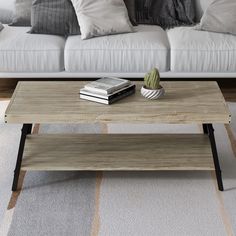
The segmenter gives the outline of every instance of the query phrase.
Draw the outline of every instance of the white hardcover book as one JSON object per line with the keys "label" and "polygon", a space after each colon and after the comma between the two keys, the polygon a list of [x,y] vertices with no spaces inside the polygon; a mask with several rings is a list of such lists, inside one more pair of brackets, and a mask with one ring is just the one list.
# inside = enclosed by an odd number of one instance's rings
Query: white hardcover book
{"label": "white hardcover book", "polygon": [[91,96],[104,99],[108,99],[114,95],[119,94],[121,92],[129,90],[129,89],[134,87],[134,84],[130,84],[129,86],[125,87],[114,92],[110,94],[105,95],[105,94],[100,93],[96,93],[92,92],[89,90],[88,90],[85,88],[80,89],[80,94],[85,95]]}
{"label": "white hardcover book", "polygon": [[108,95],[107,95],[100,93],[91,92],[91,91],[85,88],[81,88],[83,89],[80,89],[80,93],[81,95],[85,95],[92,96],[104,99],[108,99]]}
{"label": "white hardcover book", "polygon": [[99,79],[88,84],[84,86],[85,89],[91,92],[98,93],[106,95],[110,94],[116,91],[129,85],[130,85],[130,81],[128,80],[112,77],[105,77],[100,79]]}
{"label": "white hardcover book", "polygon": [[94,97],[81,94],[80,93],[80,98],[83,99],[99,103],[106,104],[107,104],[108,106],[109,102],[108,100]]}
{"label": "white hardcover book", "polygon": [[114,95],[112,95],[105,99],[105,98],[98,97],[80,93],[80,98],[83,99],[100,103],[107,104],[111,104],[135,93],[135,85],[131,86],[130,87],[130,88]]}

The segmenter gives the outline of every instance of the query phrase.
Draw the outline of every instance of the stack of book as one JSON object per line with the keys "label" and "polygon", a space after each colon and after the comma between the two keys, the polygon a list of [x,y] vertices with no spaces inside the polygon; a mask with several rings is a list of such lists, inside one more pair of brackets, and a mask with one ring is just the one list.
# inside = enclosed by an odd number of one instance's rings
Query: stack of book
{"label": "stack of book", "polygon": [[99,79],[84,86],[84,88],[80,89],[80,98],[83,99],[100,103],[107,104],[111,104],[123,98],[133,94],[135,93],[135,85],[133,84],[128,80],[118,78],[110,77],[106,77]]}

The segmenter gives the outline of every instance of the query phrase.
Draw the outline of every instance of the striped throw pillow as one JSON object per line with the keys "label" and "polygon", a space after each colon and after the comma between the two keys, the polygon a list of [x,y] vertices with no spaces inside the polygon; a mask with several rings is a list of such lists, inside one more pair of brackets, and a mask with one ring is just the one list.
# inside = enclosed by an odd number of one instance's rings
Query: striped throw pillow
{"label": "striped throw pillow", "polygon": [[29,33],[42,34],[48,34],[68,36],[69,35],[75,35],[80,34],[80,30],[77,19],[74,9],[70,0],[34,0],[32,5],[31,14],[31,23],[32,27]]}

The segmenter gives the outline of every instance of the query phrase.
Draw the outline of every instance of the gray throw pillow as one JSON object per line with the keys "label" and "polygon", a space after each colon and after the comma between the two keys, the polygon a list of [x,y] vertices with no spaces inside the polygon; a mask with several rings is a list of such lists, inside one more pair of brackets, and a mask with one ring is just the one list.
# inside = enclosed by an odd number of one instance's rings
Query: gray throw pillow
{"label": "gray throw pillow", "polygon": [[13,20],[10,26],[30,26],[31,24],[30,25],[31,16],[31,12],[32,0],[16,0],[15,3],[15,12],[13,16]]}
{"label": "gray throw pillow", "polygon": [[94,37],[107,35],[131,32],[133,31],[132,26],[130,22],[128,14],[127,9],[123,1],[124,0],[95,0],[97,1],[91,0],[71,0],[74,6],[78,21],[80,26],[81,34],[81,39],[86,39]]}
{"label": "gray throw pillow", "polygon": [[67,36],[70,35],[75,35],[80,34],[80,30],[77,19],[74,9],[70,0],[33,0],[33,3],[31,13],[31,23],[32,27],[29,33],[44,34],[50,34]]}
{"label": "gray throw pillow", "polygon": [[236,35],[236,0],[216,0],[208,7],[203,16],[200,23],[200,26],[196,27],[196,29],[215,32],[224,33],[229,33],[235,35]]}
{"label": "gray throw pillow", "polygon": [[190,25],[194,24],[196,20],[195,1],[193,0],[136,0],[136,13],[137,23],[142,24],[149,24],[158,25],[165,29],[183,25]]}
{"label": "gray throw pillow", "polygon": [[0,32],[4,27],[0,21]]}

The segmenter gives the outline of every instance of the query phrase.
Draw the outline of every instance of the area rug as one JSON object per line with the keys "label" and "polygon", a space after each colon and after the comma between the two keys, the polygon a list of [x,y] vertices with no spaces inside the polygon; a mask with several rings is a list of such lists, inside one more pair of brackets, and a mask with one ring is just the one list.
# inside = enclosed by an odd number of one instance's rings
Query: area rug
{"label": "area rug", "polygon": [[[222,125],[215,125],[216,138],[223,175],[225,190],[222,194],[217,189],[214,172],[189,172],[185,171],[177,172],[59,172],[28,172],[21,175],[22,190],[12,197],[0,230],[0,236],[10,235],[18,236],[33,235],[52,236],[56,235],[101,236],[172,236],[233,235],[236,231],[236,161],[232,147],[236,128],[236,122],[233,118],[231,129]],[[40,133],[53,132],[86,132],[96,133],[103,132],[116,133],[120,132],[135,133],[142,133],[151,132],[155,133],[170,132],[201,132],[200,127],[190,125],[186,126],[162,125],[157,126],[149,125],[140,126],[123,124],[124,125],[109,125],[106,129],[97,125],[78,126],[58,125],[46,125],[36,126],[35,131]],[[229,104],[234,118],[236,117],[236,104]],[[12,146],[17,145],[17,140],[12,140]]]}
{"label": "area rug", "polygon": [[9,101],[1,101],[0,104],[0,226],[4,216],[9,200],[11,196],[11,187],[13,175],[13,171],[15,166],[17,152],[18,150],[18,145],[16,145],[20,140],[20,135],[21,125],[13,125],[15,124],[8,125],[4,124],[4,113]]}

